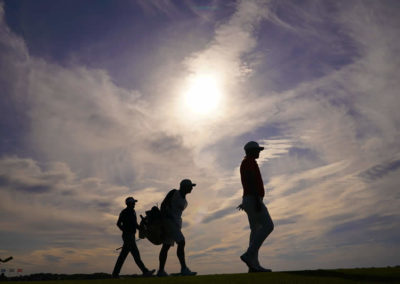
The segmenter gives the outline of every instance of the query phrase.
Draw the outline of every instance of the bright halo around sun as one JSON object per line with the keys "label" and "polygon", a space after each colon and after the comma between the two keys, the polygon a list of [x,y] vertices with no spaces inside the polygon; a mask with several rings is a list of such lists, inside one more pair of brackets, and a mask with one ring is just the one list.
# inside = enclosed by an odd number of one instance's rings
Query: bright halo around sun
{"label": "bright halo around sun", "polygon": [[221,91],[219,83],[217,77],[212,75],[197,75],[190,78],[188,84],[184,99],[185,99],[185,105],[192,111],[199,114],[204,115],[209,114],[216,110],[220,104],[221,98]]}

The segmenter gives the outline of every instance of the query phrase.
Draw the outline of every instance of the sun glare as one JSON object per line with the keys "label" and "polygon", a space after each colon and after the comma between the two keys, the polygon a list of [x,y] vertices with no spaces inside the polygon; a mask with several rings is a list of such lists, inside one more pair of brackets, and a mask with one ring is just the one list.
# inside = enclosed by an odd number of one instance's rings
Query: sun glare
{"label": "sun glare", "polygon": [[190,79],[187,90],[185,93],[185,105],[189,107],[189,109],[197,113],[202,114],[208,114],[216,110],[220,102],[221,98],[221,90],[216,77],[209,75],[197,75]]}

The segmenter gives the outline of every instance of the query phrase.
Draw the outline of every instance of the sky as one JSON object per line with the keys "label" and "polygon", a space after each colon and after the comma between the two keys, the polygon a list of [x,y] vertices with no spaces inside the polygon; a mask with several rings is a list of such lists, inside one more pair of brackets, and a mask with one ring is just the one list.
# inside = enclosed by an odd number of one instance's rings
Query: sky
{"label": "sky", "polygon": [[[260,264],[275,271],[289,270],[392,266],[400,264],[400,97],[400,78],[399,1],[307,1],[274,0],[220,1],[212,0],[104,1],[2,0],[0,6],[0,258],[14,256],[13,260],[1,267],[23,268],[25,274],[41,272],[60,273],[112,272],[122,241],[116,222],[127,195],[139,199],[136,208],[138,216],[161,202],[168,191],[179,186],[180,179],[189,178],[198,184],[187,198],[189,204],[183,215],[187,262],[190,269],[202,274],[247,272],[239,257],[248,246],[249,230],[246,214],[235,210],[242,197],[239,166],[244,156],[243,145],[250,140],[257,141],[266,148],[258,161],[266,190],[265,202],[276,227],[260,250]],[[145,265],[157,269],[159,248],[145,239],[137,243]],[[166,264],[166,272],[179,272],[178,261],[173,247]],[[121,274],[141,273],[129,256]]]}

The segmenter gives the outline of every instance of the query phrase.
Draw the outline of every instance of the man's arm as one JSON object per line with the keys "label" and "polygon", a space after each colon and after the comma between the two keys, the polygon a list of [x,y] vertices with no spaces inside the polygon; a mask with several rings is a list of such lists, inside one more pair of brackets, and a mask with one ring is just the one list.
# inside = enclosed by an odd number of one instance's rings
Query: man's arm
{"label": "man's arm", "polygon": [[123,226],[122,216],[122,212],[121,212],[118,219],[117,224],[116,224],[121,231],[123,231],[123,227],[122,224]]}
{"label": "man's arm", "polygon": [[135,223],[136,229],[139,229],[140,228],[139,224],[137,220],[137,219],[136,215],[137,217],[136,212],[135,210]]}

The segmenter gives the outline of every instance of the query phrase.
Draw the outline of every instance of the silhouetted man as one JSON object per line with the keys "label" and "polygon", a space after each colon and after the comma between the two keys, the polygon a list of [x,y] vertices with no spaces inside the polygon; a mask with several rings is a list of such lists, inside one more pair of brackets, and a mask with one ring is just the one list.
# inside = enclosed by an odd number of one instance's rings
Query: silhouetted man
{"label": "silhouetted man", "polygon": [[135,238],[136,230],[139,226],[137,220],[136,213],[134,209],[137,201],[132,197],[128,197],[125,201],[127,207],[121,211],[117,223],[118,228],[122,231],[123,246],[120,254],[115,265],[112,275],[114,278],[118,278],[122,266],[129,252],[131,253],[136,263],[141,270],[144,276],[150,276],[156,271],[154,270],[150,271],[146,268],[141,259],[139,251],[136,244]]}
{"label": "silhouetted man", "polygon": [[197,273],[190,270],[187,266],[185,260],[185,254],[184,250],[185,246],[185,239],[182,233],[182,212],[187,206],[186,195],[190,193],[196,184],[193,184],[191,180],[185,179],[180,182],[180,190],[171,190],[165,198],[161,205],[161,211],[165,219],[164,220],[165,235],[163,244],[159,256],[159,269],[157,273],[158,277],[169,276],[164,270],[169,248],[177,242],[177,254],[181,267],[181,275],[196,275]]}
{"label": "silhouetted man", "polygon": [[241,205],[237,208],[243,210],[247,213],[251,231],[250,235],[249,246],[246,252],[240,256],[241,260],[249,267],[249,272],[269,272],[272,270],[261,267],[258,260],[258,251],[264,241],[274,229],[274,225],[270,216],[268,210],[263,202],[263,198],[265,194],[264,185],[256,159],[259,158],[260,151],[264,150],[264,147],[260,147],[258,143],[250,140],[244,147],[246,155],[241,164],[240,169],[241,179],[243,190],[243,200]]}

